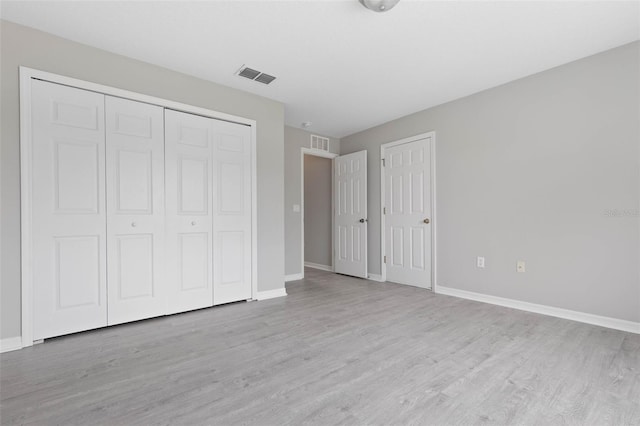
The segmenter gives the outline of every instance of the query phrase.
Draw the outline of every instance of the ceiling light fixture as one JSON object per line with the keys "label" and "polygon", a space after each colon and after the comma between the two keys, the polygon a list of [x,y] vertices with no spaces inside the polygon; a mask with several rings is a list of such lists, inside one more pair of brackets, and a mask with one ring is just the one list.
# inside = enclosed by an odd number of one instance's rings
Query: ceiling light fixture
{"label": "ceiling light fixture", "polygon": [[358,0],[366,8],[376,12],[385,12],[393,8],[400,0]]}
{"label": "ceiling light fixture", "polygon": [[309,128],[312,124],[312,122],[308,121],[304,122],[302,124],[303,129],[304,128]]}

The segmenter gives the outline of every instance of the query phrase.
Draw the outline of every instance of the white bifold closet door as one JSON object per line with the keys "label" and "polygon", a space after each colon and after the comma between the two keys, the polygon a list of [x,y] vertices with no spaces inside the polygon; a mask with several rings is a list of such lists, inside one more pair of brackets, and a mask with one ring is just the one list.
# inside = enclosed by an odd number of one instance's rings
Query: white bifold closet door
{"label": "white bifold closet door", "polygon": [[252,234],[251,127],[170,110],[161,107],[33,79],[31,116],[32,152],[21,153],[32,156],[31,192],[23,193],[30,213],[32,253],[23,260],[33,279],[33,337],[37,340],[111,325],[252,298]]}
{"label": "white bifold closet door", "polygon": [[108,325],[117,324],[166,314],[167,296],[164,265],[164,131],[162,107],[114,97],[106,96],[106,160],[108,291]]}
{"label": "white bifold closet door", "polygon": [[100,327],[107,325],[105,174],[104,95],[41,81],[32,80],[32,197],[32,248],[31,267],[34,286],[33,298],[34,340]]}
{"label": "white bifold closet door", "polygon": [[214,194],[213,238],[214,278],[214,305],[247,299],[251,298],[252,233],[251,212],[251,153],[250,144],[251,132],[249,126],[212,119],[214,132],[214,148],[213,152],[214,164],[213,182]]}
{"label": "white bifold closet door", "polygon": [[251,298],[251,173],[250,127],[242,125],[170,110],[165,110],[166,139],[167,237],[167,276],[169,281],[170,311],[176,312],[247,299]]}
{"label": "white bifold closet door", "polygon": [[167,218],[167,279],[169,283],[169,311],[173,313],[213,306],[213,243],[212,174],[213,132],[211,119],[203,117],[165,109],[165,134]]}

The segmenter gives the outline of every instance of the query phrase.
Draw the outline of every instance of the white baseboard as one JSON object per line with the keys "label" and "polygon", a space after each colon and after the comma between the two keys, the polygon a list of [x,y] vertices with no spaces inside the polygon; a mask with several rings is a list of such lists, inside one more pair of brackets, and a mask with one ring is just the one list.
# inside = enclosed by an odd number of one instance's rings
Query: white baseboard
{"label": "white baseboard", "polygon": [[285,282],[300,280],[304,278],[304,274],[302,273],[297,273],[299,274],[295,274],[285,275]]}
{"label": "white baseboard", "polygon": [[608,317],[544,305],[537,304],[516,300],[462,290],[438,285],[435,290],[439,294],[457,297],[511,308],[536,313],[580,322],[604,327],[633,333],[640,334],[640,322],[636,322]]}
{"label": "white baseboard", "polygon": [[368,275],[368,279],[373,281],[380,282],[384,282],[382,275],[369,273]]}
{"label": "white baseboard", "polygon": [[19,335],[18,337],[14,337],[10,338],[0,339],[0,353],[12,351],[22,349],[22,339]]}
{"label": "white baseboard", "polygon": [[315,263],[311,262],[304,262],[304,266],[325,271],[333,272],[333,267],[331,266],[320,264]]}
{"label": "white baseboard", "polygon": [[286,296],[287,296],[286,289],[284,288],[280,288],[282,289],[277,289],[266,291],[258,292],[257,295],[256,300],[264,300],[281,297]]}

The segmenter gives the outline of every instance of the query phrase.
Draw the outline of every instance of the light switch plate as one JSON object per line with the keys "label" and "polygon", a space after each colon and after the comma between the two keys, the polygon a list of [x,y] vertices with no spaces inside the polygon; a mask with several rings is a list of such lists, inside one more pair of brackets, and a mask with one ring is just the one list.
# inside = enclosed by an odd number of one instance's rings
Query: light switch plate
{"label": "light switch plate", "polygon": [[520,260],[521,261],[517,261],[517,269],[516,267],[517,272],[524,272],[526,271],[525,266],[525,262]]}
{"label": "light switch plate", "polygon": [[300,205],[296,204],[294,204],[293,207],[293,212],[300,212]]}
{"label": "light switch plate", "polygon": [[485,268],[485,258],[483,257],[477,257],[477,267],[480,268]]}

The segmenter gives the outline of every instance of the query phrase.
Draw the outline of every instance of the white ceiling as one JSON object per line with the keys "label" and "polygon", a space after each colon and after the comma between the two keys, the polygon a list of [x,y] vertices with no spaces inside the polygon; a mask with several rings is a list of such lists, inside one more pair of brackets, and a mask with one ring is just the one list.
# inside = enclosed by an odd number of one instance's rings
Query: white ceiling
{"label": "white ceiling", "polygon": [[[1,18],[97,47],[280,101],[286,105],[286,124],[299,128],[304,121],[312,121],[311,131],[335,137],[342,137],[387,121],[629,42],[640,38],[640,2],[516,1],[511,2],[403,0],[388,13],[374,13],[363,8],[357,0],[323,1],[239,1],[160,2],[152,1],[130,2],[21,2],[1,1]],[[242,63],[278,77],[268,87],[233,75]]]}

